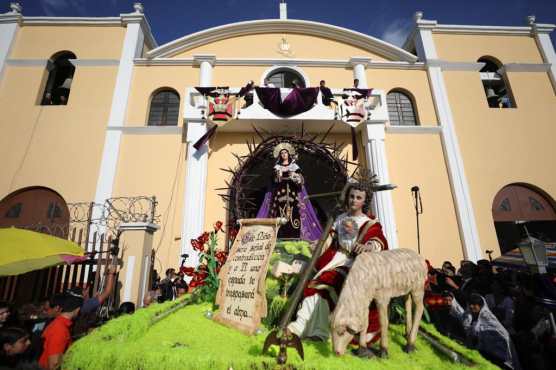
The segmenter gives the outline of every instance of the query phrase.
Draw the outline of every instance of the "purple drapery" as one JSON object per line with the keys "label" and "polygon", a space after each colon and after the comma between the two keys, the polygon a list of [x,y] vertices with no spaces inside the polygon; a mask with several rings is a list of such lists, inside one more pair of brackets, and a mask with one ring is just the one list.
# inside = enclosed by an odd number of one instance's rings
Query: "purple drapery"
{"label": "purple drapery", "polygon": [[[323,231],[315,211],[309,199],[305,186],[302,186],[299,195],[300,199],[299,210],[301,222],[301,230],[300,235],[301,239],[309,241],[315,241],[319,239]],[[265,218],[269,217],[270,210],[270,206],[272,199],[272,191],[270,190],[266,192],[266,193],[261,206],[257,214],[256,218]]]}
{"label": "purple drapery", "polygon": [[265,88],[257,87],[255,90],[264,108],[277,115],[284,116],[291,116],[299,114],[309,110],[317,103],[317,99],[319,88],[293,88],[286,98],[282,102],[280,92],[280,88]]}

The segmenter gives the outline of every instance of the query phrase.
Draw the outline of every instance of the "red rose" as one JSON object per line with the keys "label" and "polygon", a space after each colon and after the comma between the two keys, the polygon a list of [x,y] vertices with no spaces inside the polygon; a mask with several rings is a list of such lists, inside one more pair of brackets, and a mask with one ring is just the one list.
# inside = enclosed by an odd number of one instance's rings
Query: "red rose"
{"label": "red rose", "polygon": [[194,271],[195,273],[195,268],[191,267],[186,267],[184,266],[180,268],[180,273],[182,273],[188,276],[193,276]]}
{"label": "red rose", "polygon": [[223,251],[219,251],[215,253],[215,257],[219,264],[224,264],[227,258],[227,253]]}
{"label": "red rose", "polygon": [[189,285],[190,288],[193,288],[204,285],[204,281],[191,281]]}
{"label": "red rose", "polygon": [[203,244],[206,244],[204,243],[208,242],[209,238],[209,234],[208,232],[204,232],[199,238],[198,240]]}
{"label": "red rose", "polygon": [[215,232],[217,232],[221,230],[223,225],[223,222],[219,221],[218,221],[214,224],[214,228]]}
{"label": "red rose", "polygon": [[194,250],[201,251],[203,251],[204,247],[203,248],[203,243],[200,243],[199,240],[191,239],[191,244]]}

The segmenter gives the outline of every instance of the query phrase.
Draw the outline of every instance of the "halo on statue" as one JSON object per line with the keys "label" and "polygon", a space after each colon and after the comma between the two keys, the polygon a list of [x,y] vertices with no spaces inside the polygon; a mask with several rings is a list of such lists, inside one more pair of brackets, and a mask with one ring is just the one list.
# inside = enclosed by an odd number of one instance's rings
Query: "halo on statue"
{"label": "halo on statue", "polygon": [[288,142],[281,142],[275,146],[273,152],[273,156],[274,158],[278,158],[282,150],[287,150],[291,157],[292,157],[296,156],[296,151],[293,145]]}

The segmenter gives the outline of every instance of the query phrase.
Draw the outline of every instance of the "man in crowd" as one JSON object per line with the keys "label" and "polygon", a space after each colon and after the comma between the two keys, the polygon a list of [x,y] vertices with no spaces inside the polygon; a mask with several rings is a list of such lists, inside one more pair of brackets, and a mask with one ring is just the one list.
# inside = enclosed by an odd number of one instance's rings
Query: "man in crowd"
{"label": "man in crowd", "polygon": [[68,293],[61,297],[60,301],[61,313],[47,326],[42,335],[43,339],[43,351],[39,359],[39,365],[44,369],[58,369],[61,365],[63,355],[71,344],[71,334],[70,329],[74,320],[77,316],[83,304],[83,298],[77,295],[73,295]]}
{"label": "man in crowd", "polygon": [[89,298],[89,291],[86,287],[81,293],[84,299],[83,306],[81,309],[81,314],[88,314],[96,312],[99,307],[108,299],[114,290],[116,270],[117,268],[114,266],[109,266],[107,270],[106,283],[104,289],[100,292]]}
{"label": "man in crowd", "polygon": [[322,96],[322,103],[327,106],[329,106],[333,103],[336,104],[335,100],[334,102],[334,97],[330,89],[326,85],[325,80],[321,80],[319,84],[319,88],[321,92]]}
{"label": "man in crowd", "polygon": [[162,302],[175,299],[177,295],[176,287],[174,283],[177,277],[176,270],[172,268],[167,269],[165,275],[167,276],[159,282],[160,291],[159,302]]}

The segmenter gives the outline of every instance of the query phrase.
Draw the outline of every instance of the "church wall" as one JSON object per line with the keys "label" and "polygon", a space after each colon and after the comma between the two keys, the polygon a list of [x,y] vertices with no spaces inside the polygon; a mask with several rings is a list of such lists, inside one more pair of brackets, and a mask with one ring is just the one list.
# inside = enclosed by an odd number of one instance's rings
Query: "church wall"
{"label": "church wall", "polygon": [[444,74],[468,183],[483,252],[488,249],[494,250],[496,255],[500,254],[492,217],[492,203],[497,192],[507,184],[518,182],[533,184],[556,198],[556,178],[554,174],[554,161],[556,157],[554,117],[556,117],[556,99],[547,74],[543,72],[508,72],[508,78],[518,108],[497,109],[488,107],[479,75],[475,72],[455,72],[451,71]]}
{"label": "church wall", "polygon": [[354,56],[361,56],[368,57],[376,61],[382,61],[386,60],[384,57],[370,52],[361,48],[333,40],[315,36],[295,34],[291,33],[270,33],[266,34],[262,34],[239,36],[212,42],[177,54],[172,57],[179,58],[186,58],[198,54],[214,54],[218,58],[283,58],[289,60],[279,53],[279,46],[284,36],[290,45],[291,58],[310,59],[348,59]]}
{"label": "church wall", "polygon": [[410,190],[412,186],[419,186],[421,193],[424,213],[420,215],[421,254],[431,261],[434,266],[440,266],[444,260],[449,260],[456,264],[463,258],[463,253],[449,180],[443,153],[441,139],[439,134],[409,134],[387,133],[385,141],[390,179],[398,188],[391,190],[398,233],[399,247],[417,250],[416,220],[413,197]]}
{"label": "church wall", "polygon": [[433,32],[433,37],[439,59],[448,61],[467,62],[476,62],[481,56],[493,56],[503,63],[543,63],[542,57],[540,53],[533,37],[525,36],[516,36],[476,35],[454,34],[441,34]]}
{"label": "church wall", "polygon": [[386,94],[393,89],[401,89],[409,92],[412,97],[418,120],[419,125],[426,126],[437,126],[438,122],[432,98],[431,91],[426,71],[414,70],[367,69],[367,85],[371,88],[375,88],[383,90]]}
{"label": "church wall", "polygon": [[[47,106],[38,105],[42,92],[42,82],[46,75],[45,68],[41,67],[7,65],[5,70],[3,79],[0,85],[0,109],[2,116],[0,123],[0,158],[2,158],[2,176],[0,176],[0,197],[19,188],[36,185],[46,186],[58,191],[68,202],[91,201],[94,197],[105,134],[117,71],[117,66],[92,67],[80,66],[76,67],[69,100],[67,105]],[[39,56],[46,58],[50,56],[46,53]]]}
{"label": "church wall", "polygon": [[66,50],[73,52],[80,59],[120,59],[122,46],[126,28],[118,26],[109,27],[105,26],[101,27],[87,26],[24,26],[19,29],[14,47],[9,58],[14,58],[47,59],[57,52]]}
{"label": "church wall", "polygon": [[113,197],[155,196],[158,202],[157,213],[160,217],[158,224],[160,228],[154,235],[153,248],[158,251],[155,267],[160,273],[169,267],[175,267],[180,255],[184,184],[186,150],[180,133],[163,134],[139,134],[123,133],[113,193]]}
{"label": "church wall", "polygon": [[[265,66],[226,66],[218,65],[218,60],[213,69],[213,84],[221,86],[241,87],[246,85],[247,81],[252,80],[254,81],[256,85],[260,85],[262,76],[269,67]],[[199,68],[194,69],[199,76]],[[195,87],[198,83],[198,78],[195,82]]]}
{"label": "church wall", "polygon": [[[126,120],[126,126],[147,126],[151,95],[156,91],[163,87],[167,87],[175,89],[180,94],[180,115],[183,111],[185,92],[185,88],[198,85],[199,68],[187,66],[135,66],[134,68],[128,105]],[[179,127],[183,124],[181,114],[179,120]]]}

